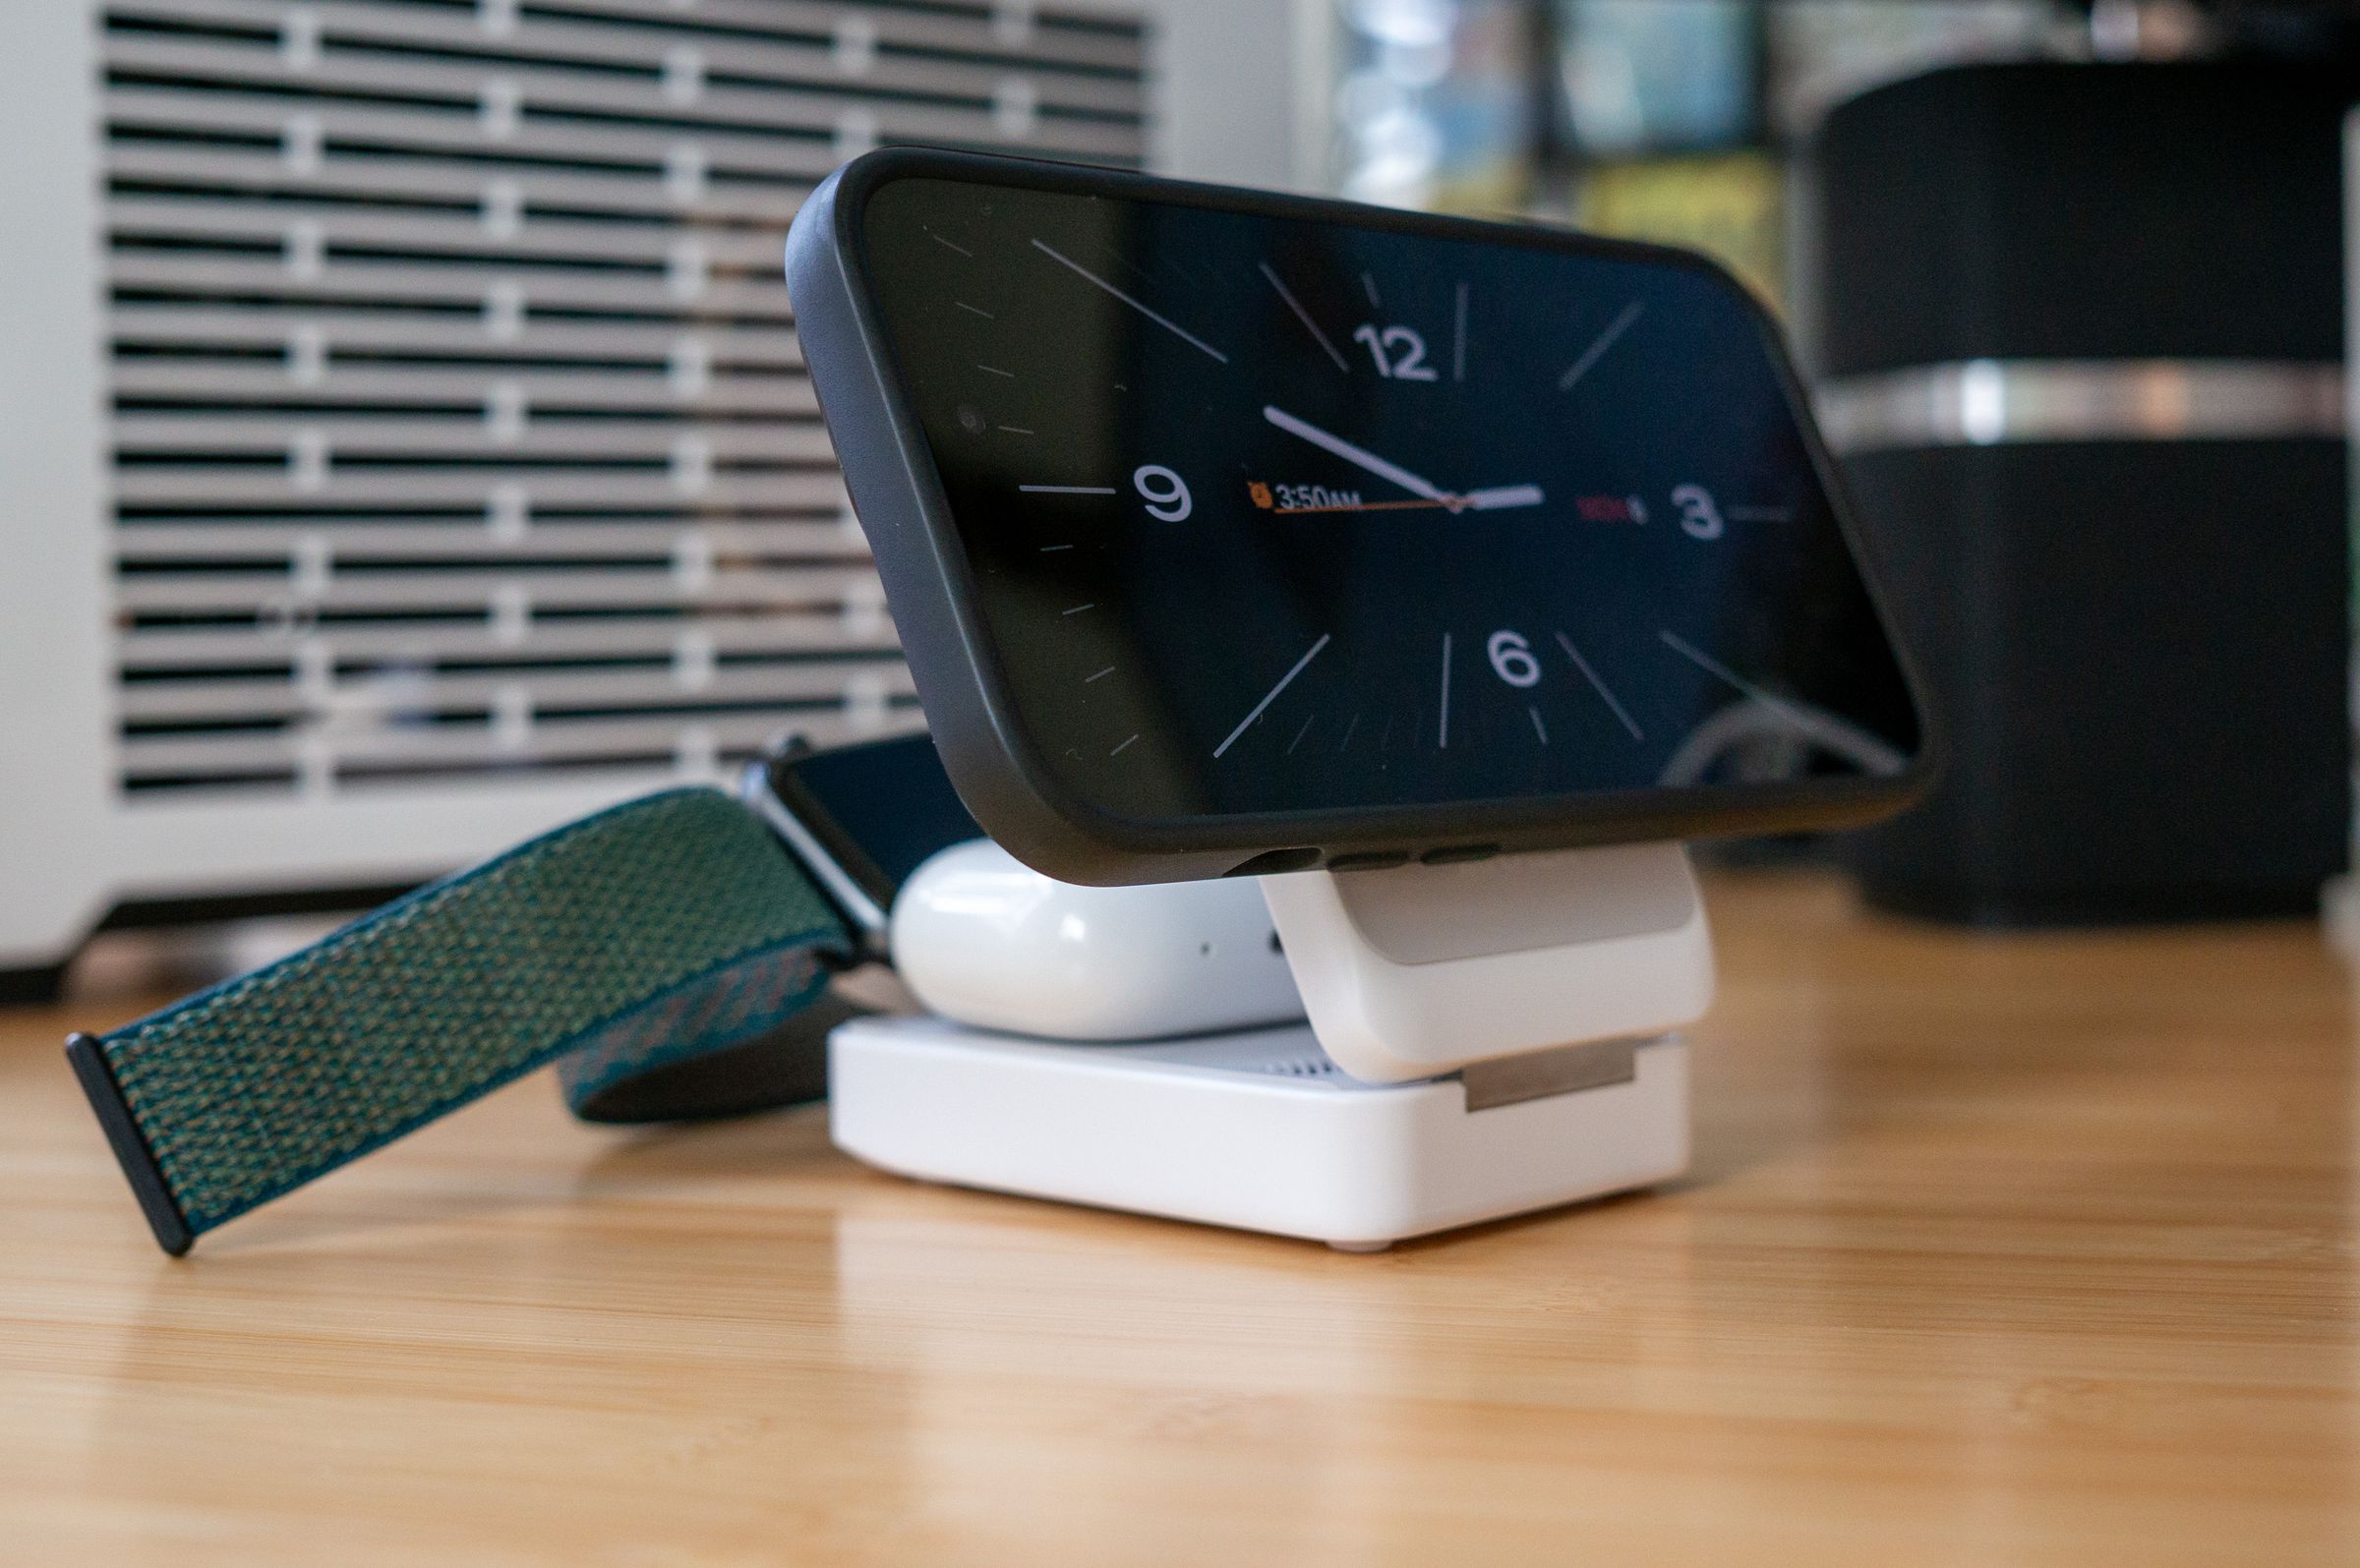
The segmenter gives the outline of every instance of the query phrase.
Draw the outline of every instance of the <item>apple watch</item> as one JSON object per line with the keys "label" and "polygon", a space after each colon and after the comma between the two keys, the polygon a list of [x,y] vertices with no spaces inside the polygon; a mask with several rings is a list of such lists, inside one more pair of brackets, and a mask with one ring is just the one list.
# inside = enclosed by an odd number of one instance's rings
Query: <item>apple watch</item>
{"label": "apple watch", "polygon": [[969,1024],[1075,1040],[1121,1040],[1293,1020],[1303,1009],[1264,901],[1252,883],[1158,889],[1102,889],[1057,885],[983,841],[923,734],[821,750],[791,738],[746,770],[738,797],[706,787],[666,790],[565,826],[363,917],[310,948],[100,1037],[75,1035],[67,1054],[160,1245],[178,1255],[199,1236],[543,1065],[555,1064],[568,1107],[589,1122],[655,1122],[733,1115],[824,1097],[827,1034],[861,1010],[828,991],[830,975],[864,961],[893,960],[929,1009]]}
{"label": "apple watch", "polygon": [[786,241],[786,268],[807,364],[946,769],[988,835],[1026,864],[1070,883],[1117,884],[1468,861],[1509,851],[1844,826],[1891,813],[1922,790],[1938,747],[1878,603],[1836,475],[1767,313],[1726,271],[1689,253],[1529,226],[1484,223],[982,155],[892,148],[853,160],[804,203]]}
{"label": "apple watch", "polygon": [[791,735],[744,775],[739,797],[780,839],[844,918],[851,950],[863,959],[888,959],[890,917],[902,888],[924,861],[947,846],[982,837],[981,832],[958,796],[926,735],[823,749]]}
{"label": "apple watch", "polygon": [[792,741],[749,770],[740,799],[709,786],[667,789],[569,824],[364,916],[311,947],[102,1036],[75,1035],[67,1054],[160,1246],[178,1255],[200,1235],[546,1064],[557,1064],[567,1103],[586,1120],[642,1121],[728,1114],[823,1095],[822,1040],[853,1010],[826,994],[832,972],[882,954],[883,925],[899,880],[935,851],[977,834],[921,734],[819,752]]}

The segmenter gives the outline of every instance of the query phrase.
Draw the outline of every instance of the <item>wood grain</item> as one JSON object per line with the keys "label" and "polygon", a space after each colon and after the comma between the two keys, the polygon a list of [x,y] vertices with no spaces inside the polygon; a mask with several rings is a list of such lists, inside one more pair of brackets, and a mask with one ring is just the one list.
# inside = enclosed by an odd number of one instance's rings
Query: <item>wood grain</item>
{"label": "wood grain", "polygon": [[1292,1243],[922,1187],[868,1173],[834,1153],[810,1111],[689,1132],[623,1134],[569,1123],[547,1082],[520,1084],[167,1260],[153,1251],[57,1053],[66,1028],[105,1026],[148,1000],[0,1016],[0,1560],[30,1563],[581,1565],[1064,1562],[2348,1563],[2360,1559],[2360,1327],[2355,1312],[2354,1041],[2347,976],[2314,930],[2289,926],[2040,939],[1965,936],[1861,917],[1831,881],[1771,875],[1716,883],[1725,994],[1697,1038],[1699,1169],[1680,1188],[1354,1258]]}

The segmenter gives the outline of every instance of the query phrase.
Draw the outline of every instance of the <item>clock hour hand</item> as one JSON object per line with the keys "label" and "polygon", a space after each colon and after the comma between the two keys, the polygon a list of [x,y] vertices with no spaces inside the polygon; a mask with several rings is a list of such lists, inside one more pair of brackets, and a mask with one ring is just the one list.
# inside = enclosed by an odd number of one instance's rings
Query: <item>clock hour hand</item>
{"label": "clock hour hand", "polygon": [[1469,492],[1461,498],[1471,510],[1485,510],[1541,505],[1544,501],[1544,494],[1539,486],[1526,484],[1481,489]]}
{"label": "clock hour hand", "polygon": [[1455,512],[1463,502],[1462,498],[1444,491],[1424,479],[1350,442],[1270,405],[1262,410],[1268,423],[1418,496],[1442,503]]}

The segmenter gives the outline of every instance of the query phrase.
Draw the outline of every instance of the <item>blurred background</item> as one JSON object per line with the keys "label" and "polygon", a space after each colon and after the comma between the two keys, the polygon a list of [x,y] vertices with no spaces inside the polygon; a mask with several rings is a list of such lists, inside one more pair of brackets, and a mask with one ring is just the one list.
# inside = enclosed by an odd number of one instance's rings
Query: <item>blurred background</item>
{"label": "blurred background", "polygon": [[[1935,801],[1876,835],[1743,851],[1842,864],[1877,904],[1922,917],[2010,927],[2316,914],[2345,869],[2351,836],[2344,123],[2360,92],[2360,23],[2345,5],[2144,0],[49,0],[0,19],[0,194],[9,212],[0,420],[0,997],[177,977],[260,958],[300,932],[222,920],[354,909],[588,808],[672,780],[722,780],[782,731],[854,739],[921,723],[802,373],[776,255],[796,203],[845,156],[891,142],[994,147],[1665,240],[1718,256],[1783,317],[1957,752]],[[1813,766],[1771,743],[1741,766],[1768,775]]]}

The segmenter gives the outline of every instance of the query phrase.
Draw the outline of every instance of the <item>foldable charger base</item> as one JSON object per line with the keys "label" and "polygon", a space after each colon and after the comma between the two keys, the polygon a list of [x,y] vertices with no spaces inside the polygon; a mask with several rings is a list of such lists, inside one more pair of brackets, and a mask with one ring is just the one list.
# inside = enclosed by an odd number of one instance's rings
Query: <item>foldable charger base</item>
{"label": "foldable charger base", "polygon": [[1470,864],[1265,878],[1264,891],[1304,999],[1308,1024],[1132,1044],[1080,1044],[994,1033],[927,1017],[863,1018],[839,1026],[830,1040],[831,1132],[839,1146],[875,1167],[920,1179],[1312,1239],[1349,1250],[1660,1183],[1683,1172],[1688,1160],[1686,1045],[1673,1032],[1710,1005],[1713,966],[1701,903],[1682,846],[1655,844],[1517,856]]}

